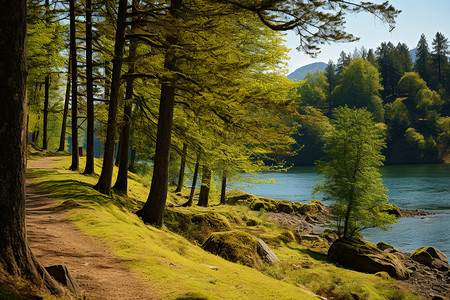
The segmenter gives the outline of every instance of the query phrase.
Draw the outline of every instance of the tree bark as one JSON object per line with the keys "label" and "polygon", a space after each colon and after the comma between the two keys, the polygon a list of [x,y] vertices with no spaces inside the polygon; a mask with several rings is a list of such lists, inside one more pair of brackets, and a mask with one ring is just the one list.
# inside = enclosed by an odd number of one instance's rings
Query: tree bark
{"label": "tree bark", "polygon": [[92,19],[91,0],[86,0],[86,67],[86,85],[87,107],[87,143],[86,162],[85,169],[83,174],[94,174],[94,111],[93,88],[93,77],[92,54]]}
{"label": "tree bark", "polygon": [[[133,87],[134,80],[133,77],[127,77],[126,86],[124,110],[124,124],[122,128],[120,148],[119,147],[121,156],[117,155],[120,160],[118,175],[113,189],[119,193],[127,194],[127,180],[128,170],[129,148],[130,133],[131,117],[132,109]],[[130,42],[129,55],[129,64],[128,73],[134,73],[135,69],[134,65],[135,61],[136,51],[136,40],[132,39]],[[133,11],[136,11],[138,0],[133,0]],[[134,29],[132,25],[131,31],[132,33]]]}
{"label": "tree bark", "polygon": [[182,206],[192,206],[197,182],[198,175],[200,162],[200,155],[197,159],[197,163],[196,161],[193,177],[193,181],[192,182],[190,195],[188,201]]}
{"label": "tree bark", "polygon": [[42,149],[47,151],[48,147],[48,116],[49,96],[50,77],[48,74],[45,78],[45,90],[44,101],[43,122],[43,144]]}
{"label": "tree bark", "polygon": [[108,119],[106,139],[105,143],[103,165],[100,177],[98,182],[94,188],[100,192],[109,195],[111,192],[111,185],[114,160],[114,150],[116,130],[116,124],[121,82],[121,73],[124,50],[126,21],[127,0],[120,0],[119,4],[116,35],[113,64],[112,80],[111,85],[111,93],[109,105]]}
{"label": "tree bark", "polygon": [[220,204],[226,204],[226,192],[227,182],[227,178],[224,172],[222,179],[221,195],[220,200]]}
{"label": "tree bark", "polygon": [[65,97],[64,108],[62,124],[61,129],[60,139],[60,143],[58,151],[64,151],[65,149],[65,141],[66,131],[68,112],[69,102],[70,98],[71,82],[70,80],[71,76],[71,60],[69,55],[68,68],[68,76],[67,80]]}
{"label": "tree bark", "polygon": [[0,42],[0,87],[1,93],[0,99],[0,180],[0,247],[0,273],[15,282],[20,278],[25,279],[36,285],[44,286],[56,294],[63,295],[63,290],[48,274],[43,267],[39,265],[28,246],[25,223],[25,189],[24,185],[25,179],[27,150],[26,145],[26,118],[27,112],[26,85],[26,0],[21,0],[15,1],[0,1],[0,27],[2,31]]}
{"label": "tree bark", "polygon": [[202,176],[202,182],[199,196],[198,205],[198,206],[202,206],[207,207],[209,202],[209,197],[210,187],[212,175],[211,169],[207,166],[206,165],[203,167]]}
{"label": "tree bark", "polygon": [[183,146],[182,154],[181,159],[181,163],[180,167],[178,183],[175,193],[181,192],[183,186],[185,170],[186,158],[187,150],[187,146],[186,142]]}
{"label": "tree bark", "polygon": [[[172,73],[162,79],[158,124],[153,174],[150,192],[147,201],[142,209],[137,212],[144,222],[160,227],[163,223],[163,217],[167,196],[171,134],[173,122],[173,116],[175,92],[175,86],[177,79],[176,71],[177,57],[176,58],[177,46],[179,41],[179,37],[174,31],[165,38],[171,44],[165,53],[164,68]],[[170,12],[172,16],[176,16],[181,8],[182,0],[171,0]]]}
{"label": "tree bark", "polygon": [[72,66],[72,163],[69,170],[76,171],[79,169],[79,161],[78,138],[78,121],[77,112],[78,114],[77,105],[77,60],[76,39],[75,16],[75,0],[70,0],[70,50]]}

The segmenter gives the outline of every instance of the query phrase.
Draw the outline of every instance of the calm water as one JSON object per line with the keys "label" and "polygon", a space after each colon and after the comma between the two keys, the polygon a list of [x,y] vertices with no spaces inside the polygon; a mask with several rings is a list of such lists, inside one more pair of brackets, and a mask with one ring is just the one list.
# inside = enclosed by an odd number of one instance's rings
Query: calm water
{"label": "calm water", "polygon": [[[390,202],[404,209],[417,209],[433,211],[439,214],[431,215],[424,219],[420,217],[408,218],[401,218],[397,224],[393,226],[391,230],[386,232],[379,230],[372,229],[364,231],[365,239],[376,243],[383,240],[401,250],[411,252],[422,246],[432,246],[438,248],[450,258],[450,165],[401,165],[399,166],[386,166],[381,169],[385,186],[389,190],[388,194]],[[246,191],[255,195],[278,199],[284,199],[296,202],[307,202],[314,199],[322,199],[321,195],[312,196],[311,193],[313,188],[322,177],[316,171],[314,167],[294,167],[287,172],[281,173],[274,172],[262,173],[259,178],[264,179],[274,178],[278,184],[257,184],[245,187]],[[325,205],[333,203],[324,201]]]}

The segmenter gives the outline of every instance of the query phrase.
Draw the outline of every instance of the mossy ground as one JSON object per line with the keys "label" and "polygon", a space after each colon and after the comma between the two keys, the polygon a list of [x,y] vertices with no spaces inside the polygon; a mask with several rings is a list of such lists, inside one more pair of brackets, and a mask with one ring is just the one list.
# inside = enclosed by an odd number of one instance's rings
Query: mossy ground
{"label": "mossy ground", "polygon": [[[318,299],[304,291],[303,287],[330,299],[353,299],[357,296],[361,299],[416,299],[416,297],[398,287],[395,280],[385,279],[375,276],[342,269],[327,262],[324,255],[312,251],[296,242],[288,231],[267,221],[263,212],[252,211],[248,207],[239,205],[218,205],[217,199],[212,199],[210,207],[176,207],[185,201],[183,195],[170,194],[168,200],[175,206],[168,209],[166,216],[167,227],[160,229],[146,225],[133,213],[146,200],[149,190],[148,184],[149,178],[143,179],[135,174],[129,174],[129,196],[115,195],[110,197],[100,194],[92,188],[97,181],[97,175],[85,176],[78,172],[69,171],[70,157],[52,157],[52,169],[36,169],[28,171],[28,176],[32,177],[41,189],[54,197],[57,205],[72,199],[83,206],[69,210],[68,217],[86,234],[98,237],[112,248],[116,254],[126,261],[131,269],[143,280],[150,280],[158,289],[157,294],[164,299]],[[235,230],[241,230],[259,237],[266,241],[282,262],[277,265],[265,265],[262,271],[224,260],[201,249],[198,244],[213,231],[228,230],[228,226]],[[204,224],[196,228],[205,232],[196,236],[194,228],[200,224]],[[96,159],[96,171],[100,173],[101,161]],[[190,224],[183,224],[182,219],[189,215]],[[84,158],[80,158],[80,166],[84,166]],[[253,220],[252,226],[247,226],[248,220]],[[216,266],[218,270],[212,269],[208,266]]]}

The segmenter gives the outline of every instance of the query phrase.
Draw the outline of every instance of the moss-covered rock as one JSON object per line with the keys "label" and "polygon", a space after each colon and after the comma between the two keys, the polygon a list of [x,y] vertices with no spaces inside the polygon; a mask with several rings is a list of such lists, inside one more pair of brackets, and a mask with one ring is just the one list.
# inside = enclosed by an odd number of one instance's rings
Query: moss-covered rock
{"label": "moss-covered rock", "polygon": [[288,201],[278,201],[276,208],[277,212],[287,213],[289,214],[293,212],[293,207],[292,202]]}
{"label": "moss-covered rock", "polygon": [[397,218],[403,217],[402,216],[400,209],[395,205],[393,204],[385,204],[381,210],[381,211],[386,212],[391,215],[393,215]]}
{"label": "moss-covered rock", "polygon": [[221,231],[227,231],[231,229],[231,225],[227,218],[223,215],[215,212],[197,213],[182,211],[173,208],[165,210],[165,224],[170,230],[178,233],[190,240],[193,240],[197,242],[202,243],[209,237],[212,232]]}
{"label": "moss-covered rock", "polygon": [[228,204],[235,205],[239,204],[248,206],[255,198],[258,198],[256,196],[251,194],[242,192],[237,190],[227,191],[227,196],[226,203]]}
{"label": "moss-covered rock", "polygon": [[445,271],[449,270],[449,266],[447,256],[439,250],[435,248],[431,247],[421,247],[411,254],[410,258],[414,260],[431,268],[435,268],[440,270]]}
{"label": "moss-covered rock", "polygon": [[257,238],[243,231],[233,230],[234,231],[218,232],[212,233],[210,237],[206,240],[202,246],[203,249],[212,253],[220,256],[227,260],[238,263],[258,269],[262,269],[263,265],[263,261],[261,257],[262,251],[260,248],[259,243]]}
{"label": "moss-covered rock", "polygon": [[283,230],[278,237],[282,242],[286,244],[290,242],[295,241],[296,239],[292,231],[288,230]]}
{"label": "moss-covered rock", "polygon": [[362,272],[374,274],[380,272],[387,272],[390,276],[401,279],[405,279],[409,277],[409,273],[403,263],[393,254],[384,252],[379,249],[375,246],[360,240],[358,240],[347,238],[341,238],[336,241],[330,246],[327,257],[333,262],[347,268]]}
{"label": "moss-covered rock", "polygon": [[313,200],[306,204],[304,203],[295,203],[293,204],[293,208],[294,212],[303,215],[313,216],[315,215],[322,210],[324,205],[318,200]]}

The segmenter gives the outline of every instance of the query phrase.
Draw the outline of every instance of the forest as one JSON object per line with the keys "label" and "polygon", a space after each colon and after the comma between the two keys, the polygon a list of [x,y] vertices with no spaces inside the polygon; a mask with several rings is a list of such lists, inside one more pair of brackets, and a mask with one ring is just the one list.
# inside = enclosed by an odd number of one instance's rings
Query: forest
{"label": "forest", "polygon": [[[131,269],[161,287],[149,298],[186,299],[222,298],[230,292],[236,300],[255,292],[268,299],[279,297],[311,299],[324,296],[346,299],[350,297],[420,298],[428,286],[413,294],[413,286],[401,287],[390,278],[409,279],[407,268],[392,254],[379,254],[397,266],[394,270],[378,275],[355,275],[324,261],[332,241],[358,236],[365,227],[379,227],[396,222],[400,210],[389,204],[377,170],[386,156],[386,163],[437,163],[447,158],[450,140],[448,40],[438,32],[433,40],[431,50],[422,34],[414,63],[405,44],[382,43],[376,50],[363,50],[350,54],[342,53],[336,64],[330,61],[325,72],[308,73],[304,80],[294,81],[286,77],[287,48],[283,44],[284,31],[293,30],[300,36],[299,50],[314,57],[325,43],[354,41],[358,38],[345,31],[345,14],[366,12],[393,26],[399,11],[387,2],[381,4],[335,0],[302,2],[278,0],[244,1],[222,0],[177,0],[163,1],[129,0],[108,1],[96,0],[21,0],[16,2],[2,1],[0,74],[4,95],[1,99],[0,228],[0,298],[12,298],[9,288],[17,284],[45,290],[59,297],[67,297],[67,285],[51,276],[32,253],[27,238],[25,201],[31,185],[60,200],[54,211],[68,209],[68,218],[86,234],[97,237],[112,248]],[[362,170],[362,177],[352,176],[347,182],[350,192],[341,190],[343,205],[335,207],[334,213],[346,211],[344,217],[339,216],[336,231],[312,232],[317,239],[309,240],[310,231],[301,233],[269,219],[266,213],[287,214],[311,230],[309,223],[324,223],[330,211],[318,200],[302,203],[270,199],[230,190],[249,178],[241,175],[269,171],[283,171],[295,164],[313,164],[327,153],[341,159],[340,142],[352,134],[348,142],[357,146],[355,172]],[[235,267],[206,253],[226,249],[207,244],[231,242],[245,249],[234,258],[221,257],[240,264],[236,269],[244,275],[235,290],[231,290]],[[190,277],[196,271],[203,284],[183,282],[179,291],[168,285]],[[332,178],[333,161],[318,162],[320,168]],[[319,186],[332,196],[335,191],[331,183]],[[280,282],[281,286],[266,294],[262,286],[276,286]],[[78,290],[69,288],[69,295],[83,297]],[[220,269],[223,273],[214,279],[210,274]],[[282,263],[268,247],[266,241],[282,259]],[[366,245],[370,251],[381,251],[373,245]],[[298,274],[308,269],[321,273]],[[364,280],[362,289],[353,284]],[[366,151],[366,139],[373,147]],[[252,255],[246,253],[249,247],[254,247]],[[49,164],[44,168],[39,168],[42,161]],[[204,265],[207,260],[219,266]],[[358,124],[359,132],[350,124]]]}
{"label": "forest", "polygon": [[[299,145],[305,146],[297,155],[285,160],[295,164],[312,164],[323,155],[321,136],[328,125],[331,109],[344,105],[351,107],[367,107],[377,122],[384,125],[388,146],[383,152],[387,164],[440,163],[448,155],[449,139],[449,88],[448,39],[438,31],[432,40],[431,49],[428,45],[427,38],[422,34],[413,52],[403,42],[395,46],[391,42],[383,43],[375,49],[355,49],[354,53],[341,53],[336,65],[330,59],[324,72],[310,72],[299,83],[297,102],[302,103],[298,113],[302,115],[299,122],[302,126],[300,134],[295,137]],[[414,61],[410,54],[414,53]]]}

